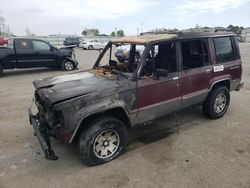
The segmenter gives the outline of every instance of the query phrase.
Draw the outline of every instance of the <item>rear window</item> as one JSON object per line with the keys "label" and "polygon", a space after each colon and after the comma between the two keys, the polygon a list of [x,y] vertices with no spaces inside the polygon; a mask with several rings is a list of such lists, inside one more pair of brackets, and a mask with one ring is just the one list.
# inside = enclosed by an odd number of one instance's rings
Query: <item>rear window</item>
{"label": "rear window", "polygon": [[230,37],[219,37],[214,39],[213,38],[215,47],[217,63],[222,63],[234,60],[234,50],[231,39]]}
{"label": "rear window", "polygon": [[19,49],[28,50],[33,48],[31,46],[29,40],[25,39],[18,39],[17,41],[17,45]]}

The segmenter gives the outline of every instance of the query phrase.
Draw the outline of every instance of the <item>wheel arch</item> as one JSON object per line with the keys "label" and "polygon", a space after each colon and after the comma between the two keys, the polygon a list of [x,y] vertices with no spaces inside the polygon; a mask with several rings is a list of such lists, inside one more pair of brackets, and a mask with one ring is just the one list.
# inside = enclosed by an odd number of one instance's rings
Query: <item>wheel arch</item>
{"label": "wheel arch", "polygon": [[231,82],[229,78],[224,78],[226,79],[221,79],[216,81],[212,83],[209,89],[210,91],[214,89],[213,88],[217,87],[218,86],[226,86],[229,91],[230,91],[230,87],[231,83],[230,85]]}
{"label": "wheel arch", "polygon": [[118,119],[122,121],[125,125],[128,130],[132,129],[131,128],[131,123],[128,115],[126,111],[123,107],[117,107],[109,109],[108,109],[104,111],[90,114],[81,119],[69,142],[73,142],[77,141],[82,131],[84,131],[92,121],[100,117],[105,116],[110,116]]}
{"label": "wheel arch", "polygon": [[66,56],[65,55],[62,59],[61,63],[62,63],[66,60],[71,61],[74,65],[74,67],[77,67],[77,61],[70,57]]}

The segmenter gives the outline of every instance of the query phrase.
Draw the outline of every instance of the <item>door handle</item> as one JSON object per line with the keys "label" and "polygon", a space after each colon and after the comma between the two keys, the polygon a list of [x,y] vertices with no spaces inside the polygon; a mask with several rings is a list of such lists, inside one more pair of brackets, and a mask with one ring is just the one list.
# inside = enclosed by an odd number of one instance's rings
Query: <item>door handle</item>
{"label": "door handle", "polygon": [[180,77],[173,77],[172,80],[179,80]]}

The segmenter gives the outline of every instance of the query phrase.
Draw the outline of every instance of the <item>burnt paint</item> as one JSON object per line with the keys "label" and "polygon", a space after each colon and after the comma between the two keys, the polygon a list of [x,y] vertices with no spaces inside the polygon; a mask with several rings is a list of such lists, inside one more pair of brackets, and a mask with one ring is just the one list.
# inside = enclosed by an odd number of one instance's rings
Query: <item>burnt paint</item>
{"label": "burnt paint", "polygon": [[[54,113],[56,111],[61,111],[64,119],[64,126],[53,129],[56,136],[61,142],[66,143],[70,142],[81,125],[84,118],[97,113],[101,113],[108,110],[116,108],[120,108],[124,110],[130,121],[129,123],[132,125],[137,123],[136,116],[137,111],[133,111],[137,108],[137,99],[136,82],[124,78],[118,79],[114,77],[110,78],[98,75],[88,71],[85,71],[81,73],[64,76],[55,77],[37,81],[34,82],[42,101],[44,101],[49,109],[50,113]],[[52,127],[54,127],[53,120],[47,123]]]}

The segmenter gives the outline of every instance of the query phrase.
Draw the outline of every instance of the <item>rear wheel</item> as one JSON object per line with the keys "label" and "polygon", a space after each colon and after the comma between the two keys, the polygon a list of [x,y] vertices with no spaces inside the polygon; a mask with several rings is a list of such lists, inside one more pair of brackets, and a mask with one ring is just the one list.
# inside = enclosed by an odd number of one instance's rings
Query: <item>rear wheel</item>
{"label": "rear wheel", "polygon": [[212,119],[216,119],[222,117],[226,112],[229,106],[230,100],[230,95],[229,91],[226,87],[220,86],[216,86],[211,92],[206,100],[203,105],[203,111],[205,115]]}
{"label": "rear wheel", "polygon": [[106,116],[107,117],[102,117],[92,122],[87,129],[82,132],[79,139],[79,147],[81,158],[89,165],[96,165],[105,163],[110,161],[114,159],[120,155],[123,151],[128,141],[128,134],[127,129],[124,124],[124,123],[117,119],[112,117]]}
{"label": "rear wheel", "polygon": [[70,71],[74,69],[75,67],[73,62],[67,59],[64,59],[61,64],[61,69],[66,71]]}
{"label": "rear wheel", "polygon": [[93,50],[93,46],[91,45],[89,46],[88,47],[89,50]]}

